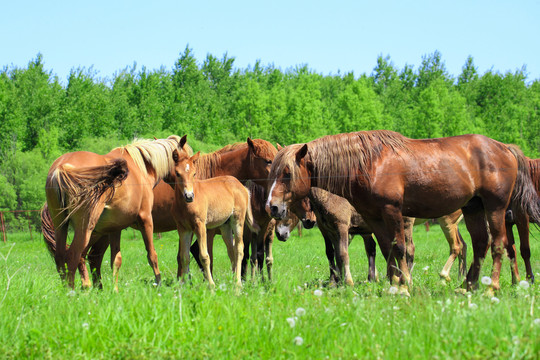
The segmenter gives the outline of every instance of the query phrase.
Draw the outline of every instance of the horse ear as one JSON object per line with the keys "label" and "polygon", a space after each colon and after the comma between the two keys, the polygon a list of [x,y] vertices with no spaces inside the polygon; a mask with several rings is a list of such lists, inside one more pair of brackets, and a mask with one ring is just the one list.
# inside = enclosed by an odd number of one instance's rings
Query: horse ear
{"label": "horse ear", "polygon": [[178,152],[176,149],[172,152],[172,157],[175,164],[177,164],[179,159]]}
{"label": "horse ear", "polygon": [[278,151],[282,149],[283,147],[278,143],[276,143],[277,147],[277,149]]}
{"label": "horse ear", "polygon": [[299,162],[306,156],[308,151],[308,147],[307,144],[304,144],[296,153],[296,161]]}
{"label": "horse ear", "polygon": [[153,136],[154,140],[159,140],[154,136]]}
{"label": "horse ear", "polygon": [[185,135],[181,138],[179,143],[178,148],[181,149],[183,148],[187,141],[187,134]]}
{"label": "horse ear", "polygon": [[247,139],[247,143],[249,147],[253,150],[254,150],[255,146],[251,138],[249,136]]}
{"label": "horse ear", "polygon": [[190,160],[193,162],[195,162],[199,159],[200,155],[200,151],[199,151],[194,155],[192,156]]}

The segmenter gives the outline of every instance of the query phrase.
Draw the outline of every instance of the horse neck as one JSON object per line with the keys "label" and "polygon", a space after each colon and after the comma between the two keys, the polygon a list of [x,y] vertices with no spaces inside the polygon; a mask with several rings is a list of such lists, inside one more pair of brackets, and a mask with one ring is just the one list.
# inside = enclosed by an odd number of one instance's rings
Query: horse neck
{"label": "horse neck", "polygon": [[244,180],[249,177],[246,171],[247,167],[249,170],[249,162],[247,156],[247,147],[223,153],[219,162],[219,163],[213,171],[215,176],[232,175],[240,180]]}
{"label": "horse neck", "polygon": [[[121,148],[117,148],[109,152],[106,156],[110,158],[122,158],[126,160],[131,165],[131,169],[139,169],[139,168],[132,158],[129,153]],[[149,181],[148,182],[152,184],[152,187],[155,187],[160,180],[163,179],[157,177],[155,171],[152,166],[148,164],[145,159],[144,162],[146,169],[147,177]],[[140,175],[144,176],[141,170]]]}

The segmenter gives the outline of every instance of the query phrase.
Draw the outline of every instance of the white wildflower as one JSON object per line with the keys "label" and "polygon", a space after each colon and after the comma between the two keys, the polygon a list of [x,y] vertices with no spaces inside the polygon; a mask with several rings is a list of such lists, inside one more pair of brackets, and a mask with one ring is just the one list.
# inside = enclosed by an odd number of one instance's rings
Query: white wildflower
{"label": "white wildflower", "polygon": [[469,305],[469,309],[474,310],[476,310],[478,307],[478,305],[474,303],[470,303]]}
{"label": "white wildflower", "polygon": [[496,297],[494,295],[491,299],[491,302],[495,304],[497,304],[501,301]]}
{"label": "white wildflower", "polygon": [[305,315],[306,311],[304,308],[300,307],[298,308],[297,308],[295,313],[296,313],[297,316],[301,316]]}
{"label": "white wildflower", "polygon": [[528,281],[524,280],[522,280],[521,282],[520,280],[519,286],[523,289],[528,289],[530,285]]}
{"label": "white wildflower", "polygon": [[313,293],[315,296],[320,297],[323,295],[323,291],[319,289],[316,289]]}
{"label": "white wildflower", "polygon": [[286,320],[291,328],[294,328],[296,324],[296,322],[294,318],[290,317],[289,316]]}
{"label": "white wildflower", "polygon": [[394,286],[391,286],[388,291],[390,294],[394,295],[398,293],[398,288]]}
{"label": "white wildflower", "polygon": [[425,266],[423,269],[424,272],[427,272],[429,270],[429,266]]}
{"label": "white wildflower", "polygon": [[492,281],[490,277],[486,276],[483,276],[481,280],[482,284],[486,285],[487,286],[491,285],[492,283]]}
{"label": "white wildflower", "polygon": [[296,337],[295,337],[293,341],[295,345],[299,345],[298,346],[302,345],[304,341],[302,337],[298,336]]}
{"label": "white wildflower", "polygon": [[82,324],[83,329],[85,330],[89,329],[89,324],[86,322]]}
{"label": "white wildflower", "polygon": [[540,326],[540,318],[536,318],[533,322],[535,325]]}

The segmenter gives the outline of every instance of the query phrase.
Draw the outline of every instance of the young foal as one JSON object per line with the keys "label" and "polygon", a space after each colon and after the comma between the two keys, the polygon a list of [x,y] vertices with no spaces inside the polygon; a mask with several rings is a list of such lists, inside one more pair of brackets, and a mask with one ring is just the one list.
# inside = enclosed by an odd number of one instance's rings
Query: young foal
{"label": "young foal", "polygon": [[175,187],[175,199],[172,209],[172,214],[177,225],[179,240],[180,265],[178,271],[178,279],[182,277],[189,272],[189,250],[193,232],[196,236],[199,244],[200,257],[205,277],[211,288],[215,287],[210,268],[210,260],[207,247],[206,234],[207,228],[210,229],[219,227],[222,235],[228,242],[232,243],[232,237],[234,233],[234,253],[235,257],[233,266],[237,285],[241,287],[241,264],[243,256],[243,229],[245,221],[254,231],[258,231],[252,217],[250,205],[250,195],[248,190],[235,178],[231,176],[221,176],[203,180],[193,181],[197,170],[195,163],[199,157],[200,152],[189,158],[180,158],[176,150],[173,154],[176,178]]}

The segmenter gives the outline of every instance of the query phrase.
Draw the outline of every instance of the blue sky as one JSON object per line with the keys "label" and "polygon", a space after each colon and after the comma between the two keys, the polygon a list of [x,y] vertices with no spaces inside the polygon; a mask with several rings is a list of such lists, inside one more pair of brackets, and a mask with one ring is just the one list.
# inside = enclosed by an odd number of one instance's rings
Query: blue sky
{"label": "blue sky", "polygon": [[209,53],[221,59],[225,53],[235,58],[234,67],[244,69],[259,60],[264,65],[272,64],[283,70],[306,64],[311,70],[326,75],[353,71],[355,75],[372,74],[378,55],[389,56],[395,67],[401,70],[406,63],[418,68],[424,56],[439,51],[449,73],[457,77],[468,56],[472,56],[480,74],[487,71],[512,72],[526,65],[529,82],[540,78],[540,1],[533,0],[504,1],[495,0],[413,1],[400,0],[356,1],[282,1],[213,1],[203,0],[181,1],[76,1],[34,1],[18,0],[3,4],[0,16],[0,66],[24,68],[39,52],[43,55],[45,66],[65,83],[71,69],[93,67],[97,77],[106,78],[136,62],[139,70],[144,66],[151,70],[163,67],[169,71],[188,44],[201,64]]}

